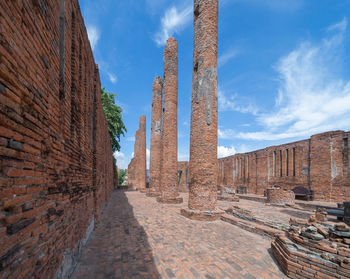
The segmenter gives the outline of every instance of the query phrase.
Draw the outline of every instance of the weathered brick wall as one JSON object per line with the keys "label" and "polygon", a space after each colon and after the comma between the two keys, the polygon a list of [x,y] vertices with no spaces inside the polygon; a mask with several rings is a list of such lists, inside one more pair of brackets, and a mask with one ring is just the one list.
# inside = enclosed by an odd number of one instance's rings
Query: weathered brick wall
{"label": "weathered brick wall", "polygon": [[101,106],[99,74],[92,53],[78,2],[74,0],[49,1],[31,0],[0,1],[0,181],[0,278],[8,278],[65,277],[73,260],[101,212],[102,207],[113,188],[113,164],[112,151],[103,110]]}
{"label": "weathered brick wall", "polygon": [[179,192],[188,192],[189,190],[189,179],[188,166],[188,162],[186,161],[180,161],[182,162],[178,162],[178,171],[179,179],[178,186]]}
{"label": "weathered brick wall", "polygon": [[350,181],[349,172],[348,153],[349,145],[348,140],[349,136],[349,132],[337,131],[330,132],[311,136],[310,143],[311,156],[310,165],[310,182],[315,193],[315,198],[320,199],[335,201],[350,201]]}
{"label": "weathered brick wall", "polygon": [[243,186],[247,187],[248,193],[263,194],[266,189],[278,185],[285,189],[290,190],[297,186],[302,186],[309,188],[315,192],[315,199],[331,201],[345,201],[350,199],[350,184],[348,154],[348,140],[349,132],[339,131],[333,131],[312,136],[310,139],[281,145],[268,147],[264,149],[242,154],[237,154],[224,158],[218,159],[218,185],[231,186],[236,187]]}
{"label": "weathered brick wall", "polygon": [[292,189],[297,186],[308,186],[308,164],[309,144],[309,140],[305,140],[278,146],[272,146],[264,149],[242,154],[238,154],[218,160],[218,180],[220,185],[233,186],[237,187],[242,186],[247,187],[248,193],[263,194],[266,189],[275,185],[279,185],[286,189]]}

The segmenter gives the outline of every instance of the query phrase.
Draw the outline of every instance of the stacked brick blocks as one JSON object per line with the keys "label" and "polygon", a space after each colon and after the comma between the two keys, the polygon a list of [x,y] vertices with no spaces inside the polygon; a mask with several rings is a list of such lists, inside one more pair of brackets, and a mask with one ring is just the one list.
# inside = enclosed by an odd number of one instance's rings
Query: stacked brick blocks
{"label": "stacked brick blocks", "polygon": [[163,83],[161,77],[155,77],[153,84],[152,109],[151,132],[150,160],[149,177],[149,191],[146,196],[160,196],[160,183],[161,175],[160,177],[161,163],[161,142],[162,126],[161,128],[162,120],[162,99]]}
{"label": "stacked brick blocks", "polygon": [[194,36],[192,100],[191,117],[190,154],[189,169],[190,179],[188,208],[181,210],[181,214],[192,219],[206,220],[219,218],[221,213],[216,209],[217,197],[217,63],[218,29],[218,0],[194,0]]}
{"label": "stacked brick blocks", "polygon": [[287,235],[283,236],[277,236],[271,243],[272,252],[282,268],[289,277],[297,279],[302,278],[350,278],[350,227],[343,223],[317,222],[311,219],[308,221],[301,219],[291,219],[289,231]]}
{"label": "stacked brick blocks", "polygon": [[113,152],[100,96],[101,88],[98,70],[94,60],[78,1],[74,0],[46,1],[20,0],[22,1],[0,1],[0,166],[1,171],[0,182],[0,266],[1,278],[68,278],[83,246],[99,218],[102,208],[113,189]]}
{"label": "stacked brick blocks", "polygon": [[179,197],[177,182],[177,109],[178,87],[178,48],[176,39],[170,37],[167,41],[164,53],[164,85],[163,108],[163,123],[161,141],[162,146],[161,151],[161,196],[157,198],[157,201],[163,203],[182,203],[183,201],[181,197]]}

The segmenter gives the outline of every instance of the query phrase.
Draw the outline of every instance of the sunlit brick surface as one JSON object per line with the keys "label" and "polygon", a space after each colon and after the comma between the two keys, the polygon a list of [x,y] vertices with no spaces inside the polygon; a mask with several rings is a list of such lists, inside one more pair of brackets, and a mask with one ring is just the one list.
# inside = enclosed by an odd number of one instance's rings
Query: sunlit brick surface
{"label": "sunlit brick surface", "polygon": [[[83,252],[82,259],[77,267],[73,278],[193,278],[203,278],[268,279],[276,279],[287,278],[280,270],[270,254],[270,240],[259,235],[248,232],[222,221],[204,222],[191,220],[180,215],[179,210],[183,205],[161,204],[139,192],[126,192],[118,191],[114,192],[101,220],[101,223],[92,236]],[[181,194],[181,195],[187,203],[187,194]]]}

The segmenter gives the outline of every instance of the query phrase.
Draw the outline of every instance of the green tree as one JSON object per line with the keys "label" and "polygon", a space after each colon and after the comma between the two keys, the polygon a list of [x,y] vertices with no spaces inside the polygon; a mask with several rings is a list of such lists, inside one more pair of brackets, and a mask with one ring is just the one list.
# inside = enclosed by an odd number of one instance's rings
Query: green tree
{"label": "green tree", "polygon": [[115,104],[115,98],[116,94],[106,91],[105,87],[101,87],[101,96],[102,104],[106,117],[108,125],[108,130],[111,138],[112,146],[113,151],[120,151],[120,136],[122,135],[124,136],[127,131],[123,121],[122,114],[122,108]]}
{"label": "green tree", "polygon": [[118,173],[118,185],[122,185],[123,182],[126,174],[126,170],[120,169]]}

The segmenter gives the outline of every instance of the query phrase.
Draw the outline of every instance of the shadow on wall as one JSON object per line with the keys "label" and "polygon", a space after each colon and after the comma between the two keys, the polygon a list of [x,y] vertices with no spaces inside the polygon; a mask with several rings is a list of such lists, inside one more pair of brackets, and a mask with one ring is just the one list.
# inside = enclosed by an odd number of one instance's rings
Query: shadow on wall
{"label": "shadow on wall", "polygon": [[116,190],[113,193],[101,217],[100,222],[88,241],[82,252],[82,256],[71,278],[77,279],[88,278],[161,278],[155,266],[151,248],[145,231],[135,218],[132,207],[129,203],[124,190]]}

